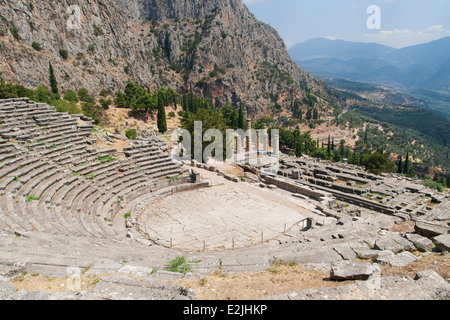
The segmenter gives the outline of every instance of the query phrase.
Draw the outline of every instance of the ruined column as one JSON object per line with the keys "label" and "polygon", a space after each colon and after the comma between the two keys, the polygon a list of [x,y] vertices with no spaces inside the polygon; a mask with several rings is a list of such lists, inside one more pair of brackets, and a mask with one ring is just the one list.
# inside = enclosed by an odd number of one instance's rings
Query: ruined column
{"label": "ruined column", "polygon": [[251,134],[251,120],[252,119],[248,118],[246,120],[246,152],[251,152],[252,148],[251,143],[252,145]]}

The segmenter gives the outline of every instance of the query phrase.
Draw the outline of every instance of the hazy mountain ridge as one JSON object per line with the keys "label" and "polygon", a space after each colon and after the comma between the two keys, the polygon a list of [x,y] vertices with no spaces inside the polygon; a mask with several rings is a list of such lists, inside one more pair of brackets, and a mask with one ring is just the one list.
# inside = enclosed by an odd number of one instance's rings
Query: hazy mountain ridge
{"label": "hazy mountain ridge", "polygon": [[450,59],[450,36],[427,43],[400,49],[396,49],[372,43],[358,43],[339,40],[313,39],[293,46],[289,51],[293,59],[297,61],[300,66],[313,73],[320,73],[349,80],[370,82],[392,86],[398,88],[403,88],[415,86],[423,86],[431,89],[446,90],[450,87],[450,78],[446,76]]}

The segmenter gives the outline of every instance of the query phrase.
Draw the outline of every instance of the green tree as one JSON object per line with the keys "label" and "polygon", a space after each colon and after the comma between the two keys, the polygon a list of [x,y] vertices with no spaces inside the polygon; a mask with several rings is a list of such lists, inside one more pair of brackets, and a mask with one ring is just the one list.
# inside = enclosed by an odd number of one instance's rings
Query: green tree
{"label": "green tree", "polygon": [[167,132],[167,125],[166,118],[165,109],[162,103],[158,103],[158,107],[157,122],[158,129],[160,133],[164,133]]}
{"label": "green tree", "polygon": [[126,107],[126,103],[125,96],[120,89],[119,89],[116,94],[116,98],[114,99],[114,103],[116,107],[120,108],[124,108]]}
{"label": "green tree", "polygon": [[245,130],[246,128],[245,116],[243,110],[242,103],[240,106],[238,118],[238,129],[240,129]]}
{"label": "green tree", "polygon": [[403,168],[402,157],[400,154],[399,159],[397,171],[398,174],[402,174],[403,172]]}
{"label": "green tree", "polygon": [[365,168],[369,171],[377,175],[378,175],[384,172],[385,173],[391,173],[396,171],[395,163],[390,160],[388,155],[386,154],[381,154],[377,152],[374,153],[369,155],[369,154],[365,155],[363,158],[362,163]]}
{"label": "green tree", "polygon": [[80,88],[78,91],[78,96],[80,101],[90,103],[94,103],[94,99],[90,96],[89,91],[85,88]]}
{"label": "green tree", "polygon": [[50,61],[49,64],[49,77],[51,92],[54,94],[58,94],[59,90],[58,89],[58,84],[56,78],[54,74],[54,70],[52,65]]}
{"label": "green tree", "polygon": [[410,169],[409,151],[408,150],[405,161],[404,170],[403,172],[406,174],[408,174]]}
{"label": "green tree", "polygon": [[79,100],[76,93],[74,91],[70,91],[70,90],[66,92],[64,96],[64,100],[71,102],[73,102],[78,103],[79,101]]}

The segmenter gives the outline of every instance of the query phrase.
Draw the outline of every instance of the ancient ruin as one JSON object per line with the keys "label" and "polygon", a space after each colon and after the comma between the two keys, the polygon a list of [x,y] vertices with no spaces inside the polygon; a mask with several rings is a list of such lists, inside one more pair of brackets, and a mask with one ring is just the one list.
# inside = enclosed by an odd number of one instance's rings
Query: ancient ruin
{"label": "ancient ruin", "polygon": [[[222,272],[247,272],[268,269],[274,262],[314,265],[330,270],[330,279],[334,281],[359,280],[355,285],[264,297],[268,299],[320,299],[325,296],[338,299],[449,299],[450,293],[448,281],[429,269],[418,273],[415,279],[405,278],[401,285],[396,282],[400,277],[380,278],[380,265],[403,267],[416,261],[433,251],[445,254],[449,247],[450,202],[448,193],[440,193],[425,187],[416,181],[395,175],[375,176],[356,166],[320,161],[308,157],[296,158],[279,153],[277,140],[269,147],[267,134],[258,131],[255,138],[247,137],[245,143],[246,157],[237,164],[205,164],[192,161],[180,165],[173,162],[166,143],[155,135],[143,136],[142,140],[130,141],[119,135],[97,130],[88,117],[56,112],[55,107],[23,99],[0,100],[0,247],[0,299],[127,299],[132,292],[135,299],[196,299],[195,291],[167,283],[184,276],[164,271],[164,266],[173,258],[183,256],[190,262],[191,276],[206,274],[218,270]],[[87,292],[76,286],[70,291],[58,293],[15,291],[7,281],[31,272],[76,280],[73,274],[109,274]],[[280,155],[280,165],[276,174],[262,170],[269,165],[258,159],[268,152]],[[127,146],[121,149],[96,147],[99,140],[112,145],[117,141],[127,141]],[[395,227],[408,223],[412,230],[394,231]],[[242,149],[238,143],[235,148],[238,153]]]}

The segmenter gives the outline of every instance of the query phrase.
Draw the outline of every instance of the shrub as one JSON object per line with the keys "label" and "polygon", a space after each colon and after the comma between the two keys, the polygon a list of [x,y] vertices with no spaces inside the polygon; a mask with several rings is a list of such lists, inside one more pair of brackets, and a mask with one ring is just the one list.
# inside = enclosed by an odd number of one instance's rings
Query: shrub
{"label": "shrub", "polygon": [[170,118],[174,118],[175,117],[175,113],[172,111],[168,113],[168,115]]}
{"label": "shrub", "polygon": [[10,31],[14,38],[18,41],[22,40],[21,39],[21,37],[20,37],[18,28],[14,26],[13,25],[10,29]]}
{"label": "shrub", "polygon": [[38,200],[35,196],[31,195],[30,195],[26,197],[26,202],[30,202]]}
{"label": "shrub", "polygon": [[67,91],[65,95],[64,96],[64,100],[69,101],[67,102],[71,102],[78,103],[79,101],[79,100],[76,93],[73,91],[69,91],[71,90]]}
{"label": "shrub", "polygon": [[78,97],[80,101],[89,103],[93,103],[94,101],[94,100],[90,95],[87,89],[86,88],[82,88],[78,90]]}
{"label": "shrub", "polygon": [[64,49],[60,49],[59,52],[60,56],[65,60],[69,59],[68,58],[68,51]]}
{"label": "shrub", "polygon": [[130,130],[126,130],[125,135],[128,139],[132,140],[136,140],[137,136],[137,131],[134,129],[128,129]]}
{"label": "shrub", "polygon": [[34,50],[39,51],[43,50],[42,46],[38,43],[37,42],[33,42],[32,45],[31,45]]}
{"label": "shrub", "polygon": [[107,163],[116,161],[118,159],[113,158],[112,156],[108,155],[109,156],[101,157],[99,155],[98,160],[102,163]]}
{"label": "shrub", "polygon": [[103,109],[109,109],[109,107],[112,103],[112,100],[110,99],[100,99],[99,101]]}

